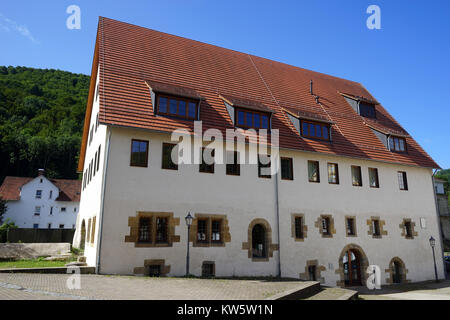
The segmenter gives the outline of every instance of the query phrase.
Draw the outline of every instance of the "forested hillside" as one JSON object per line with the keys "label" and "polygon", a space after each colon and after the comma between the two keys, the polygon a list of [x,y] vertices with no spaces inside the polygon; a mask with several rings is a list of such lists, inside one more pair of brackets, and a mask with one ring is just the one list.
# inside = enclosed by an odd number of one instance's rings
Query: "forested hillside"
{"label": "forested hillside", "polygon": [[23,67],[0,66],[0,183],[6,175],[23,176],[36,176],[38,168],[45,168],[47,176],[55,178],[77,178],[76,169],[89,84],[89,76],[51,69],[38,69]]}
{"label": "forested hillside", "polygon": [[450,169],[445,169],[447,170],[441,170],[436,173],[436,177],[447,181],[445,185],[445,190],[448,196],[449,207],[450,205]]}

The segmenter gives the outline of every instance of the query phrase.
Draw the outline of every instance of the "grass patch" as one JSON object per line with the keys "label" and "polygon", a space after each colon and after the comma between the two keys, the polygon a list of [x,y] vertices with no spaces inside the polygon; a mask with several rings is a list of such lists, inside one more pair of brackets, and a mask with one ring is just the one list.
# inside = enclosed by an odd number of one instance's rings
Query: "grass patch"
{"label": "grass patch", "polygon": [[54,267],[64,267],[67,263],[71,261],[71,259],[66,261],[47,261],[42,258],[37,258],[39,259],[24,260],[4,261],[0,261],[0,269],[17,268],[33,268]]}

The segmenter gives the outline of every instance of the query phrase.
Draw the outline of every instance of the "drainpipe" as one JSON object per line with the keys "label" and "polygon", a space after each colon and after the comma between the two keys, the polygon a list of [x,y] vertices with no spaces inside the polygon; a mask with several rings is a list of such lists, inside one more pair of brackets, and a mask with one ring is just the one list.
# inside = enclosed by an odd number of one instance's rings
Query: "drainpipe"
{"label": "drainpipe", "polygon": [[436,209],[437,218],[438,226],[439,226],[438,231],[439,235],[439,239],[441,246],[441,255],[444,273],[445,275],[446,265],[445,267],[444,256],[443,236],[443,234],[442,227],[440,219],[440,215],[437,197],[434,178],[436,173],[437,173],[437,169],[435,169],[433,174],[432,177],[432,184],[434,197]]}
{"label": "drainpipe", "polygon": [[107,126],[108,136],[106,143],[105,163],[103,173],[103,179],[101,197],[101,209],[99,215],[99,226],[98,231],[99,233],[97,245],[96,266],[96,274],[100,274],[100,263],[101,249],[102,239],[103,221],[104,205],[104,201],[106,186],[106,182],[108,163],[110,151],[111,129]]}
{"label": "drainpipe", "polygon": [[[278,181],[279,177],[279,173],[281,162],[277,167],[277,169],[275,177],[275,207],[276,211],[277,229],[278,254],[278,277],[281,278],[281,253],[280,232],[280,228],[279,207],[279,185]],[[280,159],[278,156],[278,161],[280,161]]]}

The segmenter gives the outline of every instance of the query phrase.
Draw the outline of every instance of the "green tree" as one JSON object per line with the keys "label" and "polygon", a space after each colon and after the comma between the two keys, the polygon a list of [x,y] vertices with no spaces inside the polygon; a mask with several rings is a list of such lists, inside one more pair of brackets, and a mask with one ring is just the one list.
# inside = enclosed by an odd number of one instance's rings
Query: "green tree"
{"label": "green tree", "polygon": [[76,169],[83,127],[84,117],[89,88],[90,77],[82,74],[78,74],[52,69],[39,69],[24,67],[0,66],[0,182],[6,175],[21,176],[35,176],[37,168],[44,168],[50,177],[74,179],[79,178]]}
{"label": "green tree", "polygon": [[7,203],[5,199],[4,201],[0,195],[0,226],[3,222],[3,215],[6,213],[7,209]]}
{"label": "green tree", "polygon": [[18,227],[9,219],[5,219],[7,220],[2,224],[0,226],[0,242],[6,242],[7,238],[8,231],[11,229],[14,229]]}
{"label": "green tree", "polygon": [[435,176],[438,178],[446,181],[444,185],[444,188],[448,198],[449,207],[450,205],[450,169],[445,169],[447,170],[441,170],[437,172]]}

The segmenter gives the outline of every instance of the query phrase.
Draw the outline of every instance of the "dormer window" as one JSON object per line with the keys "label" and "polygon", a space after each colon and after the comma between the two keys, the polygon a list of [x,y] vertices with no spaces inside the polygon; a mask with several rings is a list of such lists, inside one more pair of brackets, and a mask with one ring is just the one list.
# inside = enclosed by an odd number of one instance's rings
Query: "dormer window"
{"label": "dormer window", "polygon": [[376,112],[374,104],[371,104],[366,102],[360,101],[359,104],[359,112],[361,116],[369,118],[376,118]]}
{"label": "dormer window", "polygon": [[198,102],[194,100],[185,98],[177,97],[166,95],[157,95],[157,113],[162,115],[166,115],[184,118],[189,120],[193,120],[197,119],[197,106]]}
{"label": "dormer window", "polygon": [[379,104],[378,102],[366,97],[363,97],[347,93],[341,93],[343,92],[340,93],[350,105],[360,116],[368,118],[376,118],[376,110],[375,105]]}
{"label": "dormer window", "polygon": [[236,108],[236,126],[239,127],[249,129],[247,128],[260,129],[269,129],[269,115],[265,113]]}
{"label": "dormer window", "polygon": [[406,141],[404,138],[392,136],[389,136],[389,149],[390,151],[399,152],[406,152]]}
{"label": "dormer window", "polygon": [[219,96],[223,101],[226,107],[234,126],[245,129],[264,129],[271,130],[271,116],[274,111],[261,102],[240,98],[234,97],[227,95],[220,94]]}
{"label": "dormer window", "polygon": [[191,88],[177,86],[172,84],[158,82],[150,80],[145,80],[146,83],[150,90],[150,93],[155,114],[175,117],[187,120],[195,120],[199,119],[199,104],[202,99],[201,95],[195,90]]}
{"label": "dormer window", "polygon": [[325,140],[329,141],[330,139],[330,124],[317,122],[306,120],[301,120],[301,133],[303,137]]}

